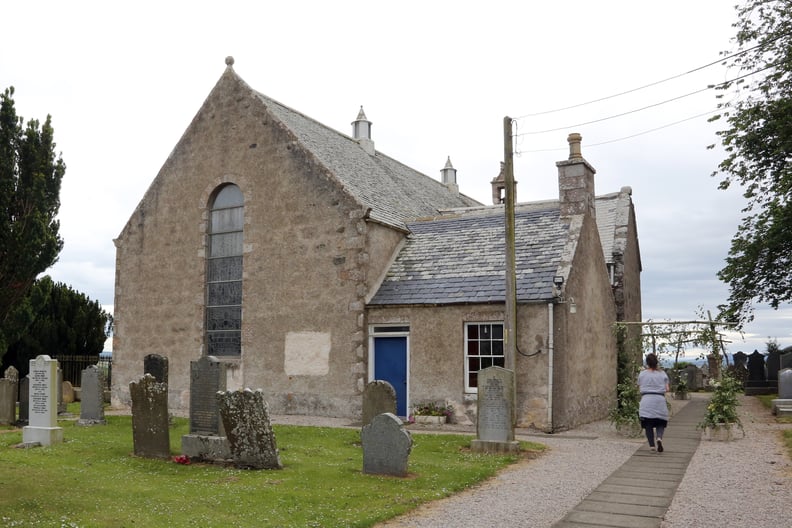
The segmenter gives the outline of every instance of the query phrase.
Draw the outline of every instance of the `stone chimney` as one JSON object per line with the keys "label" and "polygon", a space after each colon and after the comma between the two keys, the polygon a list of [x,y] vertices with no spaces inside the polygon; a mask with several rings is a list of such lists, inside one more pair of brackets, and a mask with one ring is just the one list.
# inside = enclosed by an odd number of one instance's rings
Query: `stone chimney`
{"label": "stone chimney", "polygon": [[361,146],[368,154],[373,156],[375,153],[374,143],[371,137],[371,132],[372,124],[367,118],[361,105],[359,113],[355,121],[351,123],[353,127],[353,138],[357,140]]}
{"label": "stone chimney", "polygon": [[[492,193],[492,203],[495,205],[499,205],[505,203],[506,194],[505,171],[505,163],[500,161],[500,173],[491,181]],[[514,198],[515,202],[517,201],[516,194],[516,186],[517,182],[515,180]]]}
{"label": "stone chimney", "polygon": [[456,169],[453,167],[449,156],[445,165],[443,169],[441,169],[441,182],[453,193],[458,196],[459,190],[456,177]]}
{"label": "stone chimney", "polygon": [[559,196],[561,217],[568,217],[573,215],[586,214],[596,217],[594,179],[595,169],[584,159],[581,153],[581,134],[573,133],[568,136],[569,150],[569,159],[557,162],[559,187]]}

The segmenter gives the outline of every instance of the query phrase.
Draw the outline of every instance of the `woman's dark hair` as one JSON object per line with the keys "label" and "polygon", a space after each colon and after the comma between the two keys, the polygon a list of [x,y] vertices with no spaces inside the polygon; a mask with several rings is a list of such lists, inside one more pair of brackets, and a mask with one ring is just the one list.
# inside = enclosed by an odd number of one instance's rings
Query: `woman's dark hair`
{"label": "woman's dark hair", "polygon": [[651,353],[646,356],[646,363],[648,367],[652,369],[656,369],[658,365],[658,361],[657,356],[653,353]]}

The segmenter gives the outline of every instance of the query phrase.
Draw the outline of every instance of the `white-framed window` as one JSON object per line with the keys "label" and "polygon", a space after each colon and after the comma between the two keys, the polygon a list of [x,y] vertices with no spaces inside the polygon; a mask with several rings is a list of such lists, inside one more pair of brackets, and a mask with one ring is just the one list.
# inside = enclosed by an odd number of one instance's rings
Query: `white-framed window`
{"label": "white-framed window", "polygon": [[491,366],[505,367],[504,344],[504,333],[503,322],[467,322],[465,326],[465,392],[476,393],[478,386],[478,371]]}
{"label": "white-framed window", "polygon": [[242,279],[244,204],[242,192],[236,185],[228,184],[221,187],[214,195],[210,203],[210,218],[208,232],[208,242],[206,280],[206,305],[205,309],[206,351],[207,355],[222,357],[237,357],[241,355]]}

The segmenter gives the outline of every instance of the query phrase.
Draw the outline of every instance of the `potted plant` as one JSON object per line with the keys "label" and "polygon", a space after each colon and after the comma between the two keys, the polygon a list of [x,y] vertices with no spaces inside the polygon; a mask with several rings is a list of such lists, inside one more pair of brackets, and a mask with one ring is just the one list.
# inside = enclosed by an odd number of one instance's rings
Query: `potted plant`
{"label": "potted plant", "polygon": [[419,404],[414,407],[413,415],[415,423],[443,424],[450,420],[453,415],[453,407],[447,403],[425,402]]}
{"label": "potted plant", "polygon": [[714,391],[707,407],[705,417],[697,426],[705,431],[706,438],[710,440],[725,441],[732,439],[734,425],[743,430],[737,411],[738,402],[737,395],[743,389],[741,384],[735,377],[725,373],[720,380],[711,380],[710,385]]}
{"label": "potted plant", "polygon": [[629,379],[617,385],[617,405],[609,411],[609,419],[615,426],[617,431],[624,436],[633,437],[638,437],[641,433],[641,427],[639,415],[639,411],[640,397],[637,385]]}

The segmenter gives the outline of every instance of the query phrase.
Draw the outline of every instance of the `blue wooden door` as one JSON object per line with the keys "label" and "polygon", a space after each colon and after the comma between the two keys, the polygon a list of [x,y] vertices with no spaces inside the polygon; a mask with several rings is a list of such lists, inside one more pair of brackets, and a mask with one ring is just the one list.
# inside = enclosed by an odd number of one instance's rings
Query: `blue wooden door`
{"label": "blue wooden door", "polygon": [[397,337],[374,337],[374,379],[388,381],[395,389],[397,400],[397,414],[402,417],[407,416],[407,336]]}

